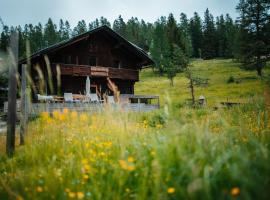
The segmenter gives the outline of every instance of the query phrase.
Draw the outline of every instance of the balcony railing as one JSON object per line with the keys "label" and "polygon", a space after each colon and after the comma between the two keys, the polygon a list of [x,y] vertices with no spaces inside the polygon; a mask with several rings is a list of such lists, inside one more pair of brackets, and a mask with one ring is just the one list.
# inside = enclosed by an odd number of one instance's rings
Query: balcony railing
{"label": "balcony railing", "polygon": [[56,66],[58,65],[60,68],[61,75],[83,76],[100,77],[107,77],[117,79],[138,81],[139,79],[139,71],[137,70],[128,69],[120,68],[122,69],[116,68],[98,66],[80,65],[72,64],[54,63],[52,64],[53,70],[53,72],[56,73]]}

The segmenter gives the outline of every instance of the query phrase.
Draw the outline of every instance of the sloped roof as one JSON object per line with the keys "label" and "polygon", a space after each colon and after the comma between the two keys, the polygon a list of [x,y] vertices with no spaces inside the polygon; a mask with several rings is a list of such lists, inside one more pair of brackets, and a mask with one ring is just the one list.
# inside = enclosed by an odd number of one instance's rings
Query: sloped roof
{"label": "sloped roof", "polygon": [[[58,50],[59,49],[69,45],[72,44],[76,43],[86,38],[95,33],[103,31],[107,33],[112,37],[116,39],[119,43],[123,44],[127,48],[134,53],[144,61],[142,65],[145,66],[149,65],[154,64],[154,62],[145,51],[136,45],[130,42],[117,33],[107,26],[105,25],[89,31],[79,35],[71,38],[72,39],[65,40],[45,48],[38,51],[31,55],[30,58],[31,60],[40,56],[42,56],[46,54],[51,53]],[[19,60],[19,64],[27,63],[26,62],[26,58]]]}

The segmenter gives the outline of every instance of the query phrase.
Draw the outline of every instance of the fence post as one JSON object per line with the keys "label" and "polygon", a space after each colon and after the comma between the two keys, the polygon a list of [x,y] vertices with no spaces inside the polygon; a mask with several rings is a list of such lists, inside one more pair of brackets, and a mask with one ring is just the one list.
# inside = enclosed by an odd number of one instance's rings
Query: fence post
{"label": "fence post", "polygon": [[24,137],[27,132],[27,128],[28,114],[28,95],[26,90],[27,88],[27,81],[26,77],[27,69],[27,65],[25,64],[23,64],[21,68],[21,111],[20,136],[20,145],[23,145],[24,143]]}
{"label": "fence post", "polygon": [[18,54],[18,35],[17,31],[13,31],[11,34],[10,39],[10,47],[8,48],[9,52],[10,61],[9,70],[9,76],[8,89],[9,87],[8,96],[8,108],[7,129],[6,148],[7,156],[12,157],[14,153],[15,148],[15,144],[16,114],[17,111],[16,106],[17,83],[16,75],[17,75]]}

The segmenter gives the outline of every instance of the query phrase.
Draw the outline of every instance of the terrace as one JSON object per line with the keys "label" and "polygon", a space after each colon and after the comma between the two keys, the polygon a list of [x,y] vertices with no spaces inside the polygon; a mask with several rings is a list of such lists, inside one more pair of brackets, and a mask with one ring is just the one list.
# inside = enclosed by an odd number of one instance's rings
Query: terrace
{"label": "terrace", "polygon": [[114,79],[129,80],[138,81],[139,79],[139,70],[128,69],[122,68],[117,68],[107,67],[97,66],[83,65],[69,64],[57,63],[53,63],[51,68],[55,69],[53,72],[56,74],[56,70],[56,66],[59,66],[61,73],[61,75],[82,76],[101,77],[108,77]]}

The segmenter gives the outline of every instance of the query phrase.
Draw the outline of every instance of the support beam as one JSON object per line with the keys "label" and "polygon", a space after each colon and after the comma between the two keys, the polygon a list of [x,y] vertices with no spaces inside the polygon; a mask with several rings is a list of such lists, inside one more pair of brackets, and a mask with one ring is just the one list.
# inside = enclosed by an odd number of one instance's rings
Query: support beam
{"label": "support beam", "polygon": [[27,80],[26,76],[27,70],[27,65],[23,64],[21,70],[22,68],[21,79],[21,116],[20,121],[21,119],[20,130],[20,145],[23,145],[24,143],[24,137],[27,132],[28,113],[28,95],[26,89],[27,91]]}

